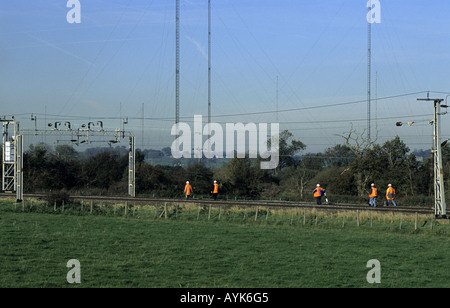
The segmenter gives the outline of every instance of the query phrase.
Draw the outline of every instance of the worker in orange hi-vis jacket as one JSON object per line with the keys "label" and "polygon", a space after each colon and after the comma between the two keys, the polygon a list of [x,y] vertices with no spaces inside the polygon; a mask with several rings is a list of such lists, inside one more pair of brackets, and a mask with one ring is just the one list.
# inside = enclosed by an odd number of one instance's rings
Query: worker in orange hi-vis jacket
{"label": "worker in orange hi-vis jacket", "polygon": [[321,187],[320,188],[320,184],[317,184],[316,187],[317,188],[313,190],[314,196],[314,197],[316,200],[317,205],[321,205],[322,204],[321,199],[321,197],[325,194],[325,190]]}
{"label": "worker in orange hi-vis jacket", "polygon": [[369,196],[369,205],[371,206],[376,207],[377,188],[376,188],[375,184],[372,183],[371,186],[371,192]]}
{"label": "worker in orange hi-vis jacket", "polygon": [[389,185],[388,183],[388,187],[386,191],[386,201],[387,199],[386,205],[389,206],[389,202],[391,201],[395,207],[397,206],[394,200],[395,196],[395,190],[390,183]]}
{"label": "worker in orange hi-vis jacket", "polygon": [[192,186],[189,183],[189,181],[186,181],[186,183],[184,191],[185,195],[186,195],[186,199],[190,199],[190,197],[193,192]]}
{"label": "worker in orange hi-vis jacket", "polygon": [[217,198],[219,191],[219,185],[216,180],[214,180],[213,189],[213,191],[211,191],[212,195],[214,200],[217,200]]}

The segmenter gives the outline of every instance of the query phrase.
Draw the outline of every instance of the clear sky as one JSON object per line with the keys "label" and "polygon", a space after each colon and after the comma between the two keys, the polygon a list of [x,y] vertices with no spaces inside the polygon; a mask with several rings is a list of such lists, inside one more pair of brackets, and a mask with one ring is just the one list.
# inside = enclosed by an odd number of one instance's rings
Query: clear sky
{"label": "clear sky", "polygon": [[[81,23],[68,23],[66,16],[69,11],[66,0],[0,0],[0,116],[14,115],[21,123],[22,128],[34,129],[31,113],[37,118],[37,125],[43,130],[48,122],[71,120],[73,127],[89,121],[103,120],[105,128],[119,128],[122,118],[130,118],[126,128],[135,132],[138,147],[158,149],[172,144],[173,136],[169,135],[175,114],[175,0],[81,0]],[[306,151],[315,152],[344,142],[338,135],[349,131],[351,127],[362,133],[367,126],[367,0],[212,0],[211,91],[213,122],[273,123],[277,118],[281,129],[287,129],[308,146]],[[381,143],[398,135],[412,149],[429,149],[432,141],[432,127],[427,123],[432,119],[433,103],[417,102],[421,97],[445,98],[450,92],[450,0],[380,0],[381,22],[372,24],[372,134]],[[195,114],[203,114],[206,123],[208,98],[208,0],[181,0],[180,61],[180,121],[191,123]],[[442,117],[442,138],[450,138],[450,125],[447,116]],[[395,127],[396,121],[415,122],[412,126]]]}

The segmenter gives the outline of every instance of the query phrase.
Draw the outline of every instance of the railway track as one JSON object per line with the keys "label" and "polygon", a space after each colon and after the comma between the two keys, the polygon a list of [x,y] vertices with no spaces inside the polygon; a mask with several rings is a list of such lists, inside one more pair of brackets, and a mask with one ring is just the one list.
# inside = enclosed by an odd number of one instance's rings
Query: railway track
{"label": "railway track", "polygon": [[[404,207],[406,206],[392,207],[380,206],[375,208],[359,204],[344,204],[346,203],[332,204],[332,203],[320,205],[310,202],[275,201],[261,200],[219,200],[215,201],[210,199],[193,199],[189,200],[181,199],[162,198],[128,197],[96,196],[71,196],[70,198],[75,201],[87,201],[111,203],[145,204],[196,204],[201,205],[210,206],[264,207],[283,209],[297,208],[308,209],[314,209],[326,211],[364,211],[387,212],[392,212],[408,214],[419,214],[434,215],[434,209],[423,207]],[[48,196],[44,194],[25,194],[23,199],[44,199]],[[14,197],[12,194],[0,194],[0,198]]]}

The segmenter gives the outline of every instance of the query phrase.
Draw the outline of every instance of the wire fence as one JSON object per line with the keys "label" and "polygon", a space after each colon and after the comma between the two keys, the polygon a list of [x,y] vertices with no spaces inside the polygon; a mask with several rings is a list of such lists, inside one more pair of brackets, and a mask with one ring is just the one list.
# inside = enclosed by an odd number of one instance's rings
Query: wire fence
{"label": "wire fence", "polygon": [[171,221],[177,220],[243,223],[250,223],[264,225],[309,226],[325,228],[362,228],[386,230],[395,230],[414,233],[431,231],[450,235],[450,221],[437,219],[433,216],[416,213],[410,214],[398,213],[394,211],[381,213],[369,209],[353,210],[345,210],[337,209],[333,211],[327,211],[316,208],[297,207],[293,208],[281,208],[268,205],[239,205],[216,203],[206,204],[178,202],[155,202],[151,203],[139,202],[119,202],[84,200],[77,202],[48,204],[48,202],[29,199],[19,203],[12,203],[11,210],[18,212],[33,212],[55,214],[80,215],[98,215],[152,220]]}

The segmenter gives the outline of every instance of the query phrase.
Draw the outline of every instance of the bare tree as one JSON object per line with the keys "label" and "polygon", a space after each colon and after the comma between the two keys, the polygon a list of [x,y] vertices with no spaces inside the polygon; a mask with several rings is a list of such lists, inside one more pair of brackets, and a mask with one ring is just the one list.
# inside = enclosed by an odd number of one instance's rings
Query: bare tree
{"label": "bare tree", "polygon": [[366,190],[369,184],[370,178],[370,172],[367,168],[362,161],[365,153],[372,149],[376,142],[378,138],[378,130],[376,134],[375,139],[368,139],[365,128],[362,133],[358,133],[353,127],[353,125],[351,125],[350,131],[341,135],[338,134],[338,136],[342,137],[345,141],[346,146],[355,154],[356,158],[355,163],[357,165],[353,164],[346,168],[341,174],[343,174],[346,172],[354,172],[355,183],[358,195],[361,196],[366,196]]}
{"label": "bare tree", "polygon": [[366,151],[372,148],[377,141],[378,137],[378,130],[376,133],[375,139],[368,139],[365,128],[359,135],[354,128],[352,123],[351,126],[350,131],[345,133],[341,135],[337,133],[337,136],[342,137],[345,141],[346,147],[347,145],[356,156],[357,158],[361,158]]}

